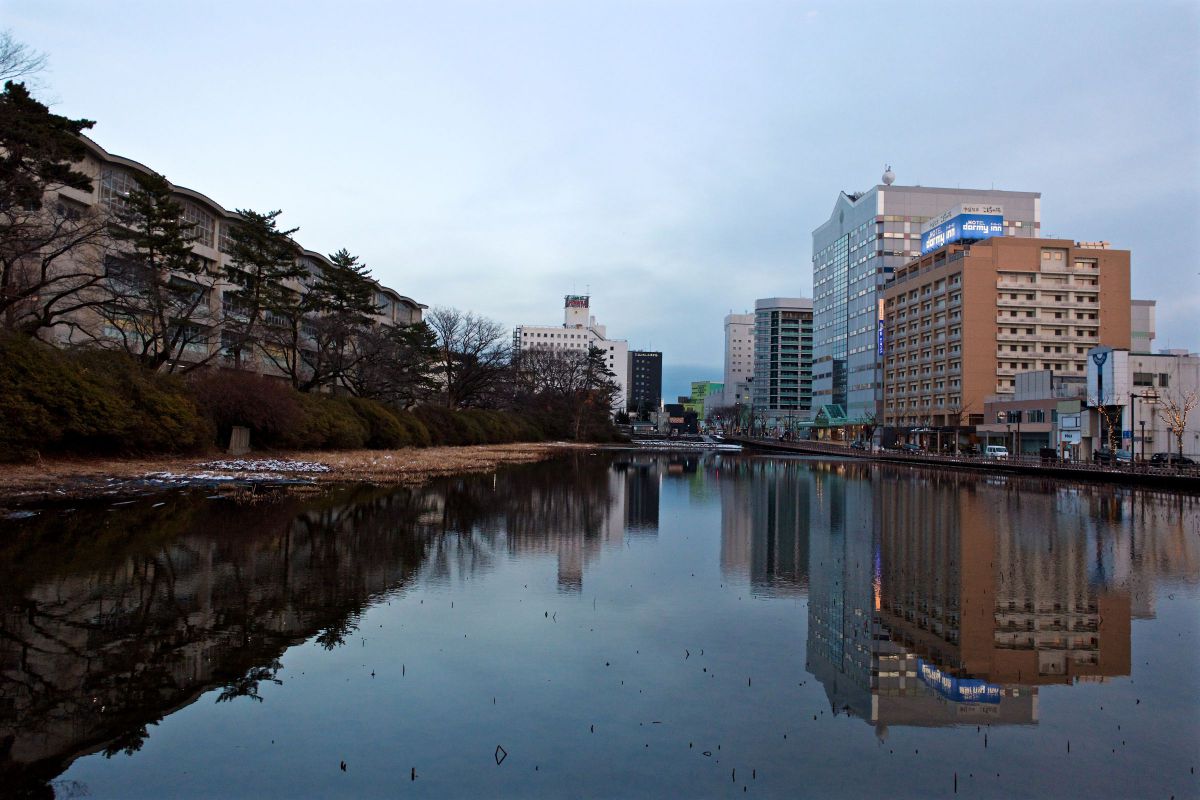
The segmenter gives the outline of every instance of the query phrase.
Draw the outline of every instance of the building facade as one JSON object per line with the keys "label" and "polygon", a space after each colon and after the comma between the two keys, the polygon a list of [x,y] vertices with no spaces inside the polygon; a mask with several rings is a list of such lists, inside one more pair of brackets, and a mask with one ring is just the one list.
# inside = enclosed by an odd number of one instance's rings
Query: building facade
{"label": "building facade", "polygon": [[[233,233],[242,218],[210,198],[192,189],[170,185],[173,199],[181,205],[183,219],[192,225],[191,258],[201,268],[193,273],[172,273],[169,277],[171,287],[196,298],[196,307],[189,307],[187,320],[170,320],[171,325],[186,327],[185,342],[168,363],[193,364],[203,362],[218,366],[236,365],[276,378],[283,374],[278,365],[288,359],[276,343],[238,342],[236,359],[230,329],[238,318],[238,305],[233,294],[240,288],[225,279]],[[89,218],[117,220],[127,207],[127,196],[140,189],[135,176],[154,174],[150,168],[134,160],[111,154],[87,137],[81,137],[88,155],[74,168],[90,177],[93,187],[90,192],[67,187],[56,188],[56,197],[48,198],[44,206],[70,220]],[[81,303],[79,309],[52,329],[48,336],[60,345],[98,344],[136,349],[147,335],[139,320],[128,314],[105,313],[106,305]],[[373,280],[376,325],[401,326],[420,323],[425,306]],[[75,256],[66,268],[81,273],[93,270],[105,279],[95,285],[98,292],[116,293],[129,290],[118,285],[121,260],[114,241],[101,244],[102,255],[91,251]],[[333,265],[325,255],[295,245],[295,259],[305,274],[286,283],[286,288],[299,296]],[[299,339],[299,348],[315,347],[308,323]],[[268,330],[272,322],[268,314],[261,327]]]}
{"label": "building facade", "polygon": [[[1200,460],[1200,406],[1196,403],[1200,394],[1200,355],[1181,350],[1164,351],[1157,354],[1138,353],[1115,347],[1098,347],[1089,351],[1087,359],[1087,397],[1081,427],[1082,444],[1080,457],[1089,458],[1098,449],[1115,445],[1117,449],[1131,450],[1135,458],[1148,458],[1157,453],[1180,453],[1181,437],[1183,455]],[[1169,429],[1168,419],[1178,418],[1182,437]],[[1180,413],[1190,402],[1193,407],[1185,414]]]}
{"label": "building facade", "polygon": [[1040,193],[990,190],[971,190],[891,185],[889,172],[884,183],[864,192],[840,194],[828,220],[812,231],[814,340],[813,401],[816,406],[835,403],[845,408],[850,418],[861,418],[864,413],[881,414],[882,390],[878,329],[882,314],[879,305],[880,291],[895,269],[922,254],[922,225],[957,204],[983,204],[1004,208],[1004,236],[1036,237],[1040,230]]}
{"label": "building facade", "polygon": [[628,355],[627,372],[627,385],[629,389],[628,411],[633,414],[644,411],[655,412],[662,408],[662,353],[657,351],[630,351]]}
{"label": "building facade", "polygon": [[619,390],[614,403],[614,412],[627,409],[629,396],[628,343],[624,340],[608,339],[606,326],[598,324],[595,317],[590,314],[590,295],[567,295],[564,299],[564,323],[559,326],[520,325],[515,328],[513,336],[513,350],[542,349],[586,351],[593,346],[604,352],[606,365],[613,374]]}
{"label": "building facade", "polygon": [[810,416],[812,407],[813,301],[808,298],[772,297],[757,300],[755,306],[755,333],[752,399],[754,413],[763,417],[769,427],[784,418],[803,420]]}
{"label": "building facade", "polygon": [[1014,395],[1016,373],[1043,369],[1059,375],[1085,376],[1089,350],[1101,344],[1127,348],[1130,338],[1130,251],[1111,249],[1104,243],[1078,243],[1070,240],[997,237],[975,242],[953,242],[899,267],[881,295],[884,318],[879,345],[883,353],[883,413],[880,421],[886,429],[984,424],[984,402],[990,395]]}
{"label": "building facade", "polygon": [[755,314],[727,314],[724,320],[725,342],[724,369],[724,405],[733,406],[752,403],[751,386],[754,367],[754,344]]}

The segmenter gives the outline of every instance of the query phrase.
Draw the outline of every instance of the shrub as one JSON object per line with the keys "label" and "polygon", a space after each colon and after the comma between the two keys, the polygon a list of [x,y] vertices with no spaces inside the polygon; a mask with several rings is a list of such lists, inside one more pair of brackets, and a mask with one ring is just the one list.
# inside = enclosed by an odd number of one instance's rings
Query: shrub
{"label": "shrub", "polygon": [[293,430],[302,423],[302,411],[297,392],[281,381],[235,370],[210,369],[189,378],[190,388],[202,413],[214,424],[219,443],[227,443],[233,426],[245,426],[251,430],[251,446],[269,446],[278,445],[287,439]]}
{"label": "shrub", "polygon": [[395,412],[382,404],[372,400],[354,397],[346,400],[356,415],[367,425],[368,431],[366,446],[375,449],[391,449],[414,445],[414,442],[409,427],[400,420]]}
{"label": "shrub", "polygon": [[282,436],[280,444],[285,447],[299,449],[354,449],[364,447],[370,435],[369,425],[361,419],[346,400],[326,395],[296,393],[301,411],[299,423]]}
{"label": "shrub", "polygon": [[10,460],[29,456],[35,453],[128,454],[159,452],[185,452],[203,447],[211,438],[211,430],[180,381],[170,376],[147,372],[124,354],[92,350],[66,352],[26,337],[7,335],[0,336],[0,459]]}

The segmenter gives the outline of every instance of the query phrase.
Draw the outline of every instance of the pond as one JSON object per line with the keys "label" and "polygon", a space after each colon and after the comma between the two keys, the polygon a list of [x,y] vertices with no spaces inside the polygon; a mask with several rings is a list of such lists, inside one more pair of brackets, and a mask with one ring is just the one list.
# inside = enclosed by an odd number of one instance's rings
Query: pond
{"label": "pond", "polygon": [[341,486],[322,493],[234,499],[190,491],[40,510],[36,515],[0,520],[0,793],[39,797],[916,797],[1193,797],[1200,794],[1200,501],[1193,497],[1121,488],[821,459],[608,451],[404,487]]}

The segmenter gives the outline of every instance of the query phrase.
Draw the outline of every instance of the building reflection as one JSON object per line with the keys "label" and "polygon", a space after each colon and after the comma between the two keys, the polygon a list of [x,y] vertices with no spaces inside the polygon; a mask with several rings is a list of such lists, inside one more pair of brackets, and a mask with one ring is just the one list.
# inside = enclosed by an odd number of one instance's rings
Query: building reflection
{"label": "building reflection", "polygon": [[748,581],[755,593],[763,595],[801,595],[807,592],[809,580],[809,528],[812,515],[813,483],[809,480],[810,464],[798,461],[723,459],[709,473],[710,480],[716,481],[719,489],[721,508],[721,571],[726,580]]}
{"label": "building reflection", "polygon": [[[1038,721],[1039,686],[1105,680],[1130,673],[1131,619],[1150,610],[1146,600],[1160,579],[1196,579],[1197,544],[1185,531],[1197,523],[1196,506],[1181,507],[1174,522],[1149,525],[1139,515],[1150,513],[1137,495],[1061,485],[886,469],[862,476],[813,473],[814,495],[819,498],[811,524],[807,665],[825,687],[833,711],[863,718],[882,732],[890,725],[1030,724]],[[1159,501],[1153,513],[1169,513]]]}
{"label": "building reflection", "polygon": [[0,541],[0,786],[52,797],[48,782],[80,754],[101,750],[110,754],[139,750],[152,724],[214,688],[223,700],[258,696],[262,686],[277,680],[281,656],[290,647],[311,639],[330,650],[352,639],[364,608],[415,585],[451,582],[488,569],[508,555],[548,554],[557,558],[559,588],[575,592],[582,586],[584,567],[608,547],[621,547],[627,524],[641,537],[657,529],[659,464],[637,459],[613,470],[608,459],[579,454],[549,463],[502,469],[493,474],[446,478],[420,488],[340,488],[314,496],[288,495],[273,502],[245,504],[175,494],[157,508],[150,499],[127,506],[47,512],[4,529]]}

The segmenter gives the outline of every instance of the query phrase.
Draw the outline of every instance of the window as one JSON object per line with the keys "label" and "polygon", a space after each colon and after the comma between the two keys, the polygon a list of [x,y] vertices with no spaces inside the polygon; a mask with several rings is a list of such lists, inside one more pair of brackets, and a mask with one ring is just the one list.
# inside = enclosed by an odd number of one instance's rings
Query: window
{"label": "window", "polygon": [[103,167],[99,187],[99,201],[110,211],[116,213],[126,212],[128,208],[127,197],[131,192],[138,190],[138,185],[131,173],[125,170],[109,167]]}
{"label": "window", "polygon": [[196,242],[207,247],[213,246],[215,224],[214,217],[194,203],[184,200],[182,218],[193,225],[189,232],[196,237]]}

